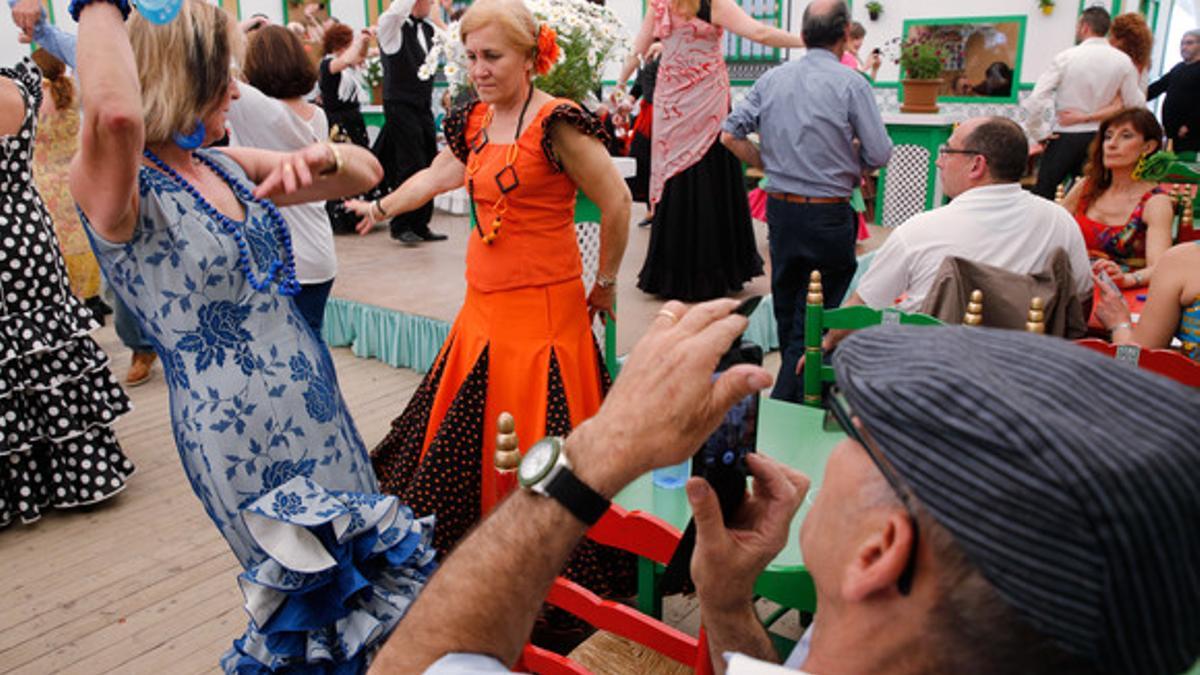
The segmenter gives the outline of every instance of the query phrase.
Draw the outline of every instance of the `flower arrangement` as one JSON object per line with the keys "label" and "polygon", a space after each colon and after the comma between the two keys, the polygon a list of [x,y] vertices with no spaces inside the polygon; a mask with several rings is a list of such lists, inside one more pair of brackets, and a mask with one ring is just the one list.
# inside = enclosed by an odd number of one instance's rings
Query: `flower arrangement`
{"label": "flower arrangement", "polygon": [[941,38],[933,34],[922,31],[911,34],[909,38],[901,42],[899,38],[894,38],[886,43],[882,49],[895,63],[899,64],[907,79],[930,80],[940,78],[944,65],[944,60],[949,50]]}
{"label": "flower arrangement", "polygon": [[[541,26],[537,37],[538,45],[535,86],[551,95],[581,101],[600,86],[606,64],[623,57],[629,48],[622,22],[611,9],[582,0],[525,0],[527,5]],[[455,22],[436,32],[425,62],[418,71],[419,78],[428,79],[441,67],[452,97],[470,84],[467,74],[468,65],[459,23]]]}
{"label": "flower arrangement", "polygon": [[362,77],[363,83],[369,90],[382,85],[383,79],[382,65],[379,56],[372,56],[364,59],[362,70]]}

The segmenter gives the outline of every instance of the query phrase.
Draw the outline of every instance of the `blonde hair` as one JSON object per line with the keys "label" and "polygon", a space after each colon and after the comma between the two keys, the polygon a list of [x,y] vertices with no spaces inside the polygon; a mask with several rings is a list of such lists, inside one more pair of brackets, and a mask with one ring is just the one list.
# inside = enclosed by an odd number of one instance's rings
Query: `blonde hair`
{"label": "blonde hair", "polygon": [[140,80],[146,144],[167,142],[175,132],[191,133],[200,117],[224,98],[230,85],[231,66],[242,58],[243,40],[240,32],[225,11],[203,0],[184,0],[178,17],[166,25],[153,24],[135,12],[129,21],[129,33]]}
{"label": "blonde hair", "polygon": [[538,25],[532,14],[522,0],[479,0],[472,4],[462,17],[460,24],[461,38],[465,42],[469,33],[493,24],[500,28],[502,34],[509,45],[518,51],[533,55],[537,47]]}

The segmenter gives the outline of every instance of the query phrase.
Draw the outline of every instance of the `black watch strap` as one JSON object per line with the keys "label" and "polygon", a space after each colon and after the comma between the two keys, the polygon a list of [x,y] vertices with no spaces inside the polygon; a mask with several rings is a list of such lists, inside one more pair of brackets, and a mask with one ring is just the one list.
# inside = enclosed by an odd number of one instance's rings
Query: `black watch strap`
{"label": "black watch strap", "polygon": [[578,479],[568,467],[562,466],[550,480],[546,482],[543,488],[546,494],[557,500],[576,517],[587,525],[592,526],[601,518],[608,509],[611,502]]}

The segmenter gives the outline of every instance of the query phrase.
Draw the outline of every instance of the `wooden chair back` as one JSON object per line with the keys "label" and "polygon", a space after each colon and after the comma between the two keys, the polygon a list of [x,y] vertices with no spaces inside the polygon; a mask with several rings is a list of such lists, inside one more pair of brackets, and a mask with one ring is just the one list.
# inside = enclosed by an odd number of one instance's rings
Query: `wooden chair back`
{"label": "wooden chair back", "polygon": [[825,331],[831,329],[855,330],[878,325],[896,324],[937,326],[943,323],[926,314],[905,312],[892,308],[878,310],[861,305],[828,309],[824,308],[824,300],[820,271],[812,271],[806,302],[805,327],[805,359],[803,373],[803,403],[807,405],[820,407],[823,384],[833,382],[835,378],[833,368],[823,363],[822,339]]}
{"label": "wooden chair back", "polygon": [[[703,632],[696,638],[621,603],[601,598],[581,585],[560,576],[553,583],[545,602],[562,609],[595,627],[645,646],[704,675],[712,673]],[[630,512],[613,503],[601,519],[587,533],[588,538],[601,544],[627,551],[664,565],[669,562],[681,537],[680,531],[656,517],[639,511]],[[527,643],[515,668],[519,672],[533,672],[542,675],[586,675],[589,671],[566,657]],[[519,442],[515,433],[515,421],[509,412],[501,412],[498,419],[495,464],[499,483],[512,483],[520,457]]]}
{"label": "wooden chair back", "polygon": [[1076,341],[1076,344],[1112,357],[1120,362],[1165,376],[1192,387],[1200,387],[1200,364],[1178,352],[1167,349],[1146,349],[1136,345],[1116,345],[1100,339],[1090,338]]}

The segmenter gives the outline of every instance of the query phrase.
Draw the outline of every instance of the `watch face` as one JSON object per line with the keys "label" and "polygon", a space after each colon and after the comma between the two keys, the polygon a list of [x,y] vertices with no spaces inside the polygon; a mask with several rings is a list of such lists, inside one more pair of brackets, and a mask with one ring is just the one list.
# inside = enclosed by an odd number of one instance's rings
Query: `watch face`
{"label": "watch face", "polygon": [[556,459],[557,449],[552,439],[543,439],[530,448],[522,459],[518,469],[518,478],[520,483],[527,486],[536,483],[548,472]]}

